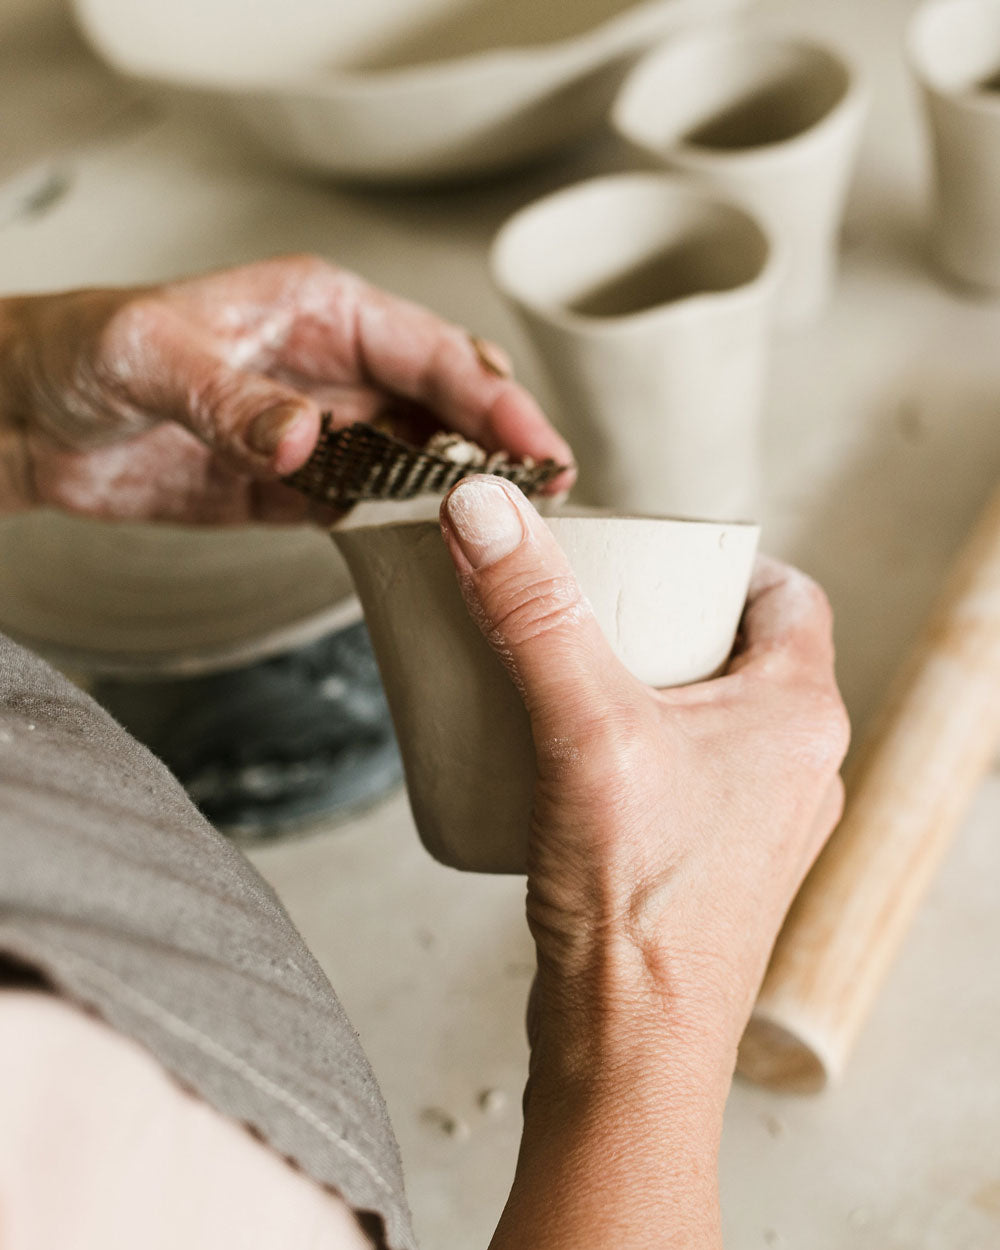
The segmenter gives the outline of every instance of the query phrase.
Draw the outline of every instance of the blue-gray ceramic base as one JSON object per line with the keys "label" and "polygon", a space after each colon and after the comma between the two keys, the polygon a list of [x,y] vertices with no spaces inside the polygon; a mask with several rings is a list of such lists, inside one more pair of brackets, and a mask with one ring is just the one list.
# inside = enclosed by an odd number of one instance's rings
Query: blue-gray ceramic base
{"label": "blue-gray ceramic base", "polygon": [[304,831],[319,821],[345,815],[377,800],[400,783],[402,771],[389,714],[364,624],[358,622],[306,647],[243,668],[195,678],[133,682],[102,680],[95,685],[94,696],[172,769],[205,816],[219,829],[239,839],[262,840]]}

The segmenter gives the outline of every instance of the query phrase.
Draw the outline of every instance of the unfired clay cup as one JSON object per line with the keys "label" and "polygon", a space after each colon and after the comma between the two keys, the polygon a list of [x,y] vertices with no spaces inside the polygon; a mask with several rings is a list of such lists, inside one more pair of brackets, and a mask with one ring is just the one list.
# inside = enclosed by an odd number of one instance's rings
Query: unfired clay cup
{"label": "unfired clay cup", "polygon": [[947,275],[961,284],[984,291],[1000,291],[1000,1],[991,0],[936,0],[921,7],[911,21],[907,39],[908,61],[921,90],[933,145],[936,189],[936,204],[933,230],[936,259]]}
{"label": "unfired clay cup", "polygon": [[628,76],[611,112],[614,126],[625,140],[653,161],[686,174],[730,196],[759,217],[784,247],[787,262],[778,297],[778,317],[782,324],[801,323],[816,317],[828,300],[836,271],[840,226],[867,106],[867,95],[854,69],[834,50],[809,41],[722,27],[677,38],[645,57]]}
{"label": "unfired clay cup", "polygon": [[[432,855],[445,864],[467,870],[515,873],[524,871],[535,774],[534,752],[527,714],[510,677],[469,616],[436,520],[350,527],[333,533],[352,573],[379,664],[402,753],[410,802],[420,837]],[[549,517],[548,523],[566,553],[604,631],[621,661],[641,680],[658,687],[688,683],[715,674],[727,661],[748,589],[758,534],[755,526],[590,515]]]}
{"label": "unfired clay cup", "polygon": [[768,235],[746,211],[666,174],[635,173],[592,179],[564,189],[521,210],[504,225],[491,247],[493,278],[521,318],[553,382],[565,432],[578,459],[580,500],[628,513],[679,515],[711,520],[756,519],[758,504],[758,427],[767,367],[777,261]]}

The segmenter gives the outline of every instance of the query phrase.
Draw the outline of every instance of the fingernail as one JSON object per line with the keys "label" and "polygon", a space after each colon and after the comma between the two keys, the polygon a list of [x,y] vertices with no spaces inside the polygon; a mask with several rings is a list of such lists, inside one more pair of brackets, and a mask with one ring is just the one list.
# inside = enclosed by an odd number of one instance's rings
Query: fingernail
{"label": "fingernail", "polygon": [[499,480],[479,477],[457,484],[445,503],[446,518],[465,556],[474,569],[484,568],[513,552],[520,544],[525,534],[524,525],[518,508],[507,486]]}
{"label": "fingernail", "polygon": [[254,418],[247,431],[246,440],[247,444],[252,450],[265,457],[271,457],[282,441],[300,419],[306,415],[301,406],[292,402],[280,404],[263,412]]}
{"label": "fingernail", "polygon": [[507,378],[512,376],[513,372],[512,362],[505,352],[498,345],[470,333],[469,340],[481,365],[489,372],[499,377]]}

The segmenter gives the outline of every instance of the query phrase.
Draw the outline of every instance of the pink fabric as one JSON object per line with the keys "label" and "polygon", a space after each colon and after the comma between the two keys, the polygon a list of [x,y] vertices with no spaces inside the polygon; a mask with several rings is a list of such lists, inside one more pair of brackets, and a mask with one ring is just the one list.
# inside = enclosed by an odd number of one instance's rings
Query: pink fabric
{"label": "pink fabric", "polygon": [[242,1128],[178,1087],[144,1049],[56,996],[41,992],[13,990],[0,993],[0,1250],[236,1250],[372,1250],[346,1203],[296,1171]]}

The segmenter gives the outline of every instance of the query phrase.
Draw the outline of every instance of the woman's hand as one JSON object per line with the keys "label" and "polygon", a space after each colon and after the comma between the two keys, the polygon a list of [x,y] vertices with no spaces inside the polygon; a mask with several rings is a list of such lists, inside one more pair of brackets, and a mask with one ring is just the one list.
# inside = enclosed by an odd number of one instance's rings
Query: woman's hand
{"label": "woman's hand", "polygon": [[[294,522],[316,514],[314,505],[278,480],[304,464],[318,437],[321,411],[330,410],[343,426],[404,405],[421,419],[463,433],[489,449],[571,463],[571,454],[527,392],[510,379],[503,354],[418,306],[377,290],[353,274],[309,256],[278,259],[216,274],[139,290],[95,290],[9,299],[0,303],[0,514],[43,504],[100,517],[218,523],[258,520]],[[565,474],[548,488],[562,491],[573,479]]]}
{"label": "woman's hand", "polygon": [[529,851],[528,918],[537,946],[539,968],[533,1003],[532,1069],[519,1174],[495,1246],[520,1245],[530,1223],[539,1245],[716,1246],[715,1153],[737,1046],[782,919],[806,871],[839,817],[844,793],[838,775],[849,730],[834,678],[830,611],[823,591],[803,574],[771,560],[760,560],[734,655],[723,677],[684,688],[658,691],[643,686],[616,661],[548,528],[515,489],[477,477],[457,486],[441,509],[444,533],[472,613],[523,693],[536,745],[538,778]]}

